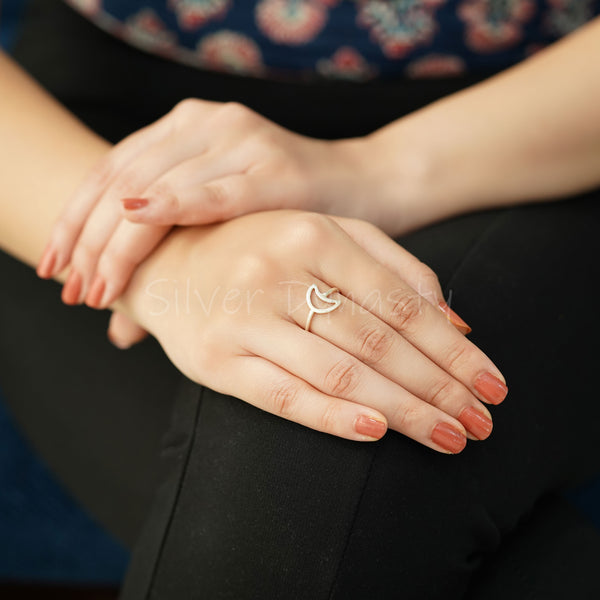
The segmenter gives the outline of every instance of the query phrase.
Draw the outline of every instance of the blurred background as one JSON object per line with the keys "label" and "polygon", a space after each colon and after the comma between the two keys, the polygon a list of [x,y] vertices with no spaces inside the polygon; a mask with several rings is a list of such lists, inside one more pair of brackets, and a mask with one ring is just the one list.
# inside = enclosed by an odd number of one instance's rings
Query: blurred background
{"label": "blurred background", "polygon": [[36,456],[15,427],[7,410],[0,391],[0,598],[7,600],[26,598],[62,599],[108,600],[117,597],[116,592],[124,576],[129,557],[125,549],[113,539],[70,497]]}

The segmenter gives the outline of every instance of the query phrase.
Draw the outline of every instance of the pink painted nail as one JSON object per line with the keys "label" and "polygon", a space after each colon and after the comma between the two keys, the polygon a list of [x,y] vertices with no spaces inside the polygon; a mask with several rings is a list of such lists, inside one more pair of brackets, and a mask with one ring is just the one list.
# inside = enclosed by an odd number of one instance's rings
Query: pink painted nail
{"label": "pink painted nail", "polygon": [[122,200],[123,207],[127,210],[137,210],[145,207],[149,204],[149,200],[144,198],[127,198]]}
{"label": "pink painted nail", "polygon": [[53,270],[56,262],[56,252],[49,245],[45,250],[41,258],[37,268],[37,274],[40,278],[47,279],[51,278],[53,274]]}
{"label": "pink painted nail", "polygon": [[92,308],[99,308],[104,292],[106,285],[104,278],[100,274],[96,274],[90,288],[85,300],[86,305]]}
{"label": "pink painted nail", "polygon": [[479,440],[483,440],[490,436],[493,426],[492,420],[480,411],[472,407],[466,407],[461,413],[458,419],[475,438]]}
{"label": "pink painted nail", "polygon": [[439,306],[440,310],[444,313],[446,317],[459,331],[465,335],[471,332],[472,328],[454,311],[453,311],[445,301],[440,301]]}
{"label": "pink painted nail", "polygon": [[483,398],[483,399],[492,404],[499,404],[504,400],[508,392],[508,389],[505,383],[490,373],[483,373],[474,381],[474,387]]}
{"label": "pink painted nail", "polygon": [[443,448],[450,453],[456,454],[462,451],[465,447],[467,443],[467,439],[463,433],[448,423],[440,423],[435,426],[432,432],[431,438],[433,442]]}
{"label": "pink painted nail", "polygon": [[386,423],[367,415],[361,415],[356,418],[354,425],[355,431],[360,434],[367,436],[375,440],[381,439],[388,429]]}
{"label": "pink painted nail", "polygon": [[61,296],[64,303],[68,305],[74,305],[78,304],[82,285],[82,277],[75,271],[71,271],[63,287]]}

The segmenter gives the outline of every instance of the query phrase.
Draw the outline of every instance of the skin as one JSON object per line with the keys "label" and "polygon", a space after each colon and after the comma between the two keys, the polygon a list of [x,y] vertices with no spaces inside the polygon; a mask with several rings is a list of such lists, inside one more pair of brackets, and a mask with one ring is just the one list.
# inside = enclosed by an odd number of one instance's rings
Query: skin
{"label": "skin", "polygon": [[[53,230],[45,258],[52,257],[55,269],[40,271],[40,275],[51,276],[69,264],[82,280],[77,300],[98,308],[106,307],[121,293],[135,268],[165,236],[171,226],[210,223],[261,210],[292,208],[360,218],[379,226],[389,234],[399,234],[457,214],[528,201],[541,201],[564,197],[600,185],[600,62],[581,63],[581,57],[600,54],[600,18],[596,20],[526,61],[485,82],[434,103],[363,138],[332,141],[311,139],[289,132],[237,103],[222,104],[193,99],[185,100],[159,121],[123,140],[94,169],[64,211]],[[87,295],[93,287],[104,293]]]}
{"label": "skin", "polygon": [[[111,306],[121,311],[112,323],[124,346],[150,330],[183,372],[200,382],[322,431],[355,439],[357,410],[441,452],[431,436],[436,424],[445,423],[464,433],[459,420],[467,407],[483,410],[475,383],[484,372],[502,378],[496,368],[427,302],[414,302],[417,289],[437,301],[440,289],[423,267],[385,246],[390,241],[359,223],[293,212],[265,212],[224,223],[168,232],[173,224],[206,224],[257,211],[292,208],[359,217],[397,234],[455,214],[521,202],[560,198],[600,184],[599,66],[591,60],[581,64],[581,56],[596,56],[600,50],[600,20],[596,19],[549,49],[488,81],[435,103],[364,138],[326,142],[295,136],[236,104],[217,105],[196,100],[185,101],[163,119],[122,142],[112,151],[44,94],[4,57],[0,59],[0,76],[6,93],[1,100],[0,122],[3,187],[0,226],[2,245],[19,258],[33,262],[56,214],[62,209],[39,269],[41,275],[57,277],[69,263],[79,282],[65,289],[73,302],[82,302],[96,284],[96,306]],[[147,303],[158,299],[147,291],[159,279],[182,281],[199,272],[212,274],[198,282],[198,298],[212,297],[214,290],[247,291],[259,287],[254,313],[226,310],[234,296],[228,296],[208,321],[204,307],[155,315]],[[339,287],[343,302],[336,328],[325,329],[329,319],[315,319],[313,334],[302,332],[301,321],[282,308],[281,281],[290,279]],[[363,280],[384,293],[386,301],[373,308],[358,291]],[[353,301],[364,309],[369,320],[358,328],[346,316]],[[119,202],[129,197],[149,200],[143,209],[125,211]],[[344,254],[363,267],[356,273],[345,272],[338,258]],[[315,364],[293,361],[301,344],[308,344],[302,356],[320,358]],[[404,362],[421,375],[413,379],[396,366]],[[233,245],[238,248],[233,260],[217,266]],[[393,301],[389,287],[404,291]],[[273,331],[269,344],[264,345],[264,331]]]}
{"label": "skin", "polygon": [[[315,429],[360,441],[376,439],[356,430],[357,417],[365,416],[392,428],[442,453],[449,450],[433,440],[435,428],[443,423],[453,429],[462,440],[467,432],[461,420],[469,407],[486,419],[490,417],[475,383],[484,372],[503,378],[492,362],[451,324],[436,304],[443,298],[434,273],[373,226],[366,222],[297,211],[277,211],[254,213],[224,223],[174,229],[135,272],[125,292],[112,305],[127,321],[154,334],[176,366],[193,380]],[[0,101],[0,166],[3,185],[0,201],[0,239],[4,250],[33,266],[54,222],[94,164],[108,156],[110,146],[76,120],[6,57],[0,55],[0,77],[6,90]],[[303,299],[308,285],[317,282],[322,291],[336,285],[342,305],[333,315],[317,315],[309,333],[303,330],[308,311]],[[189,285],[194,300],[188,306],[176,303],[172,285]],[[250,294],[251,304],[237,305],[238,298]],[[381,301],[373,303],[373,291],[380,293]],[[64,272],[54,276],[64,281]]]}

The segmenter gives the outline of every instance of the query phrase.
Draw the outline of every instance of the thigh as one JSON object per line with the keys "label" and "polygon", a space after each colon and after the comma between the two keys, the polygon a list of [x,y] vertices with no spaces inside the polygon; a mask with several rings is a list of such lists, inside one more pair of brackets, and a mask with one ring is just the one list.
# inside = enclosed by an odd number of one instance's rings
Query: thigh
{"label": "thigh", "polygon": [[[600,326],[594,291],[600,245],[597,234],[600,217],[599,192],[560,203],[521,207],[488,216],[478,214],[441,225],[406,238],[405,245],[440,272],[446,293],[452,295],[454,308],[473,328],[472,339],[492,357],[507,378],[510,393],[502,405],[492,408],[495,426],[489,441],[471,443],[459,457],[419,456],[423,454],[397,435],[385,436],[373,461],[338,575],[335,598],[359,598],[370,589],[378,598],[394,597],[391,590],[398,579],[398,563],[409,583],[406,598],[460,597],[478,566],[530,514],[543,496],[600,472],[600,412],[594,375]],[[461,256],[451,257],[453,233],[471,225],[479,231],[468,250]]]}
{"label": "thigh", "polygon": [[599,318],[594,310],[594,263],[598,252],[597,223],[599,207],[596,193],[563,203],[525,207],[457,219],[404,238],[403,243],[440,273],[447,293],[452,292],[453,306],[473,327],[473,339],[493,357],[506,375],[511,392],[503,405],[494,408],[495,430],[487,442],[472,442],[460,456],[440,455],[392,431],[378,443],[359,444],[313,432],[213,392],[190,390],[175,437],[186,442],[164,487],[133,564],[124,599],[187,597],[193,594],[214,598],[328,598],[344,600],[371,598],[433,599],[462,597],[476,571],[529,516],[545,496],[600,470],[600,408],[595,395],[593,340],[600,334]]}
{"label": "thigh", "polygon": [[600,578],[592,576],[597,571],[600,554],[600,531],[561,496],[551,495],[537,506],[534,514],[521,525],[504,541],[498,552],[490,556],[474,577],[465,600],[523,600],[527,599],[562,600],[573,597],[579,600],[597,600],[600,596]]}

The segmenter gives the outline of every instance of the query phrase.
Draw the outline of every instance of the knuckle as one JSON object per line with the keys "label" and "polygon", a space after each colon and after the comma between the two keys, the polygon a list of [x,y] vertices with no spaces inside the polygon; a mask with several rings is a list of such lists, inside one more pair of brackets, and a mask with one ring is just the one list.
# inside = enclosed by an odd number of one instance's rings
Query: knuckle
{"label": "knuckle", "polygon": [[265,288],[270,287],[277,270],[274,258],[266,253],[255,251],[246,253],[238,258],[230,271],[233,284],[244,289]]}
{"label": "knuckle", "polygon": [[414,325],[421,315],[422,307],[421,305],[422,299],[416,292],[412,292],[407,290],[404,290],[392,299],[391,314],[393,324],[396,329],[405,331]]}
{"label": "knuckle", "polygon": [[445,359],[446,370],[450,372],[458,372],[468,362],[470,353],[467,344],[466,346],[466,341],[461,340],[452,346],[446,351],[444,361]]}
{"label": "knuckle", "polygon": [[390,420],[395,430],[403,432],[408,432],[414,429],[415,424],[421,416],[420,412],[415,406],[406,406],[403,404],[399,404],[395,409]]}
{"label": "knuckle", "polygon": [[430,385],[426,398],[429,403],[435,406],[440,406],[449,401],[447,400],[455,396],[457,389],[452,379],[445,377]]}
{"label": "knuckle", "polygon": [[303,213],[299,215],[294,215],[287,226],[282,228],[281,232],[287,244],[296,250],[301,250],[308,249],[313,255],[315,247],[320,247],[327,242],[331,235],[332,228],[331,227],[333,222],[325,215],[314,213]]}
{"label": "knuckle", "polygon": [[325,377],[325,390],[332,395],[338,397],[349,397],[354,393],[358,386],[359,378],[359,366],[358,362],[350,358],[345,358],[334,364],[328,371]]}
{"label": "knuckle", "polygon": [[146,195],[151,198],[160,199],[162,207],[170,213],[178,213],[180,209],[180,204],[179,199],[171,183],[166,180],[159,180],[147,187]]}
{"label": "knuckle", "polygon": [[132,258],[123,251],[112,248],[109,245],[102,254],[98,262],[100,270],[107,275],[110,274],[113,278],[123,279],[135,269],[136,263]]}
{"label": "knuckle", "polygon": [[241,103],[234,101],[230,101],[223,104],[219,109],[218,113],[219,117],[227,122],[237,122],[249,120],[254,115],[253,111]]}
{"label": "knuckle", "polygon": [[368,364],[372,364],[379,363],[389,352],[393,343],[393,336],[392,331],[377,325],[368,324],[359,329],[357,336],[358,336],[360,347],[359,354],[362,360]]}
{"label": "knuckle", "polygon": [[139,181],[139,177],[137,173],[127,170],[120,174],[111,184],[108,189],[111,195],[121,199],[121,198],[132,197],[142,192],[145,186]]}
{"label": "knuckle", "polygon": [[333,432],[339,429],[339,407],[336,401],[328,401],[326,407],[320,418],[319,429],[326,432]]}
{"label": "knuckle", "polygon": [[229,196],[225,187],[221,185],[213,184],[213,185],[204,186],[202,195],[204,203],[211,214],[217,214],[224,210],[224,206],[228,203]]}
{"label": "knuckle", "polygon": [[173,108],[171,112],[173,116],[176,120],[187,120],[190,116],[196,112],[198,105],[198,100],[194,98],[185,98],[177,103]]}
{"label": "knuckle", "polygon": [[421,263],[419,277],[420,287],[425,289],[427,291],[436,291],[440,289],[439,279],[435,272],[429,267],[423,263]]}
{"label": "knuckle", "polygon": [[63,244],[71,242],[75,243],[76,238],[83,224],[81,221],[77,220],[70,214],[64,214],[55,224],[51,234],[53,240],[55,244]]}
{"label": "knuckle", "polygon": [[99,247],[92,245],[85,241],[80,241],[75,248],[73,252],[72,263],[79,268],[86,268],[95,264],[101,251]]}
{"label": "knuckle", "polygon": [[284,418],[290,419],[294,414],[296,410],[298,397],[298,389],[295,383],[291,380],[284,380],[276,385],[269,391],[267,399],[267,407],[269,411]]}

